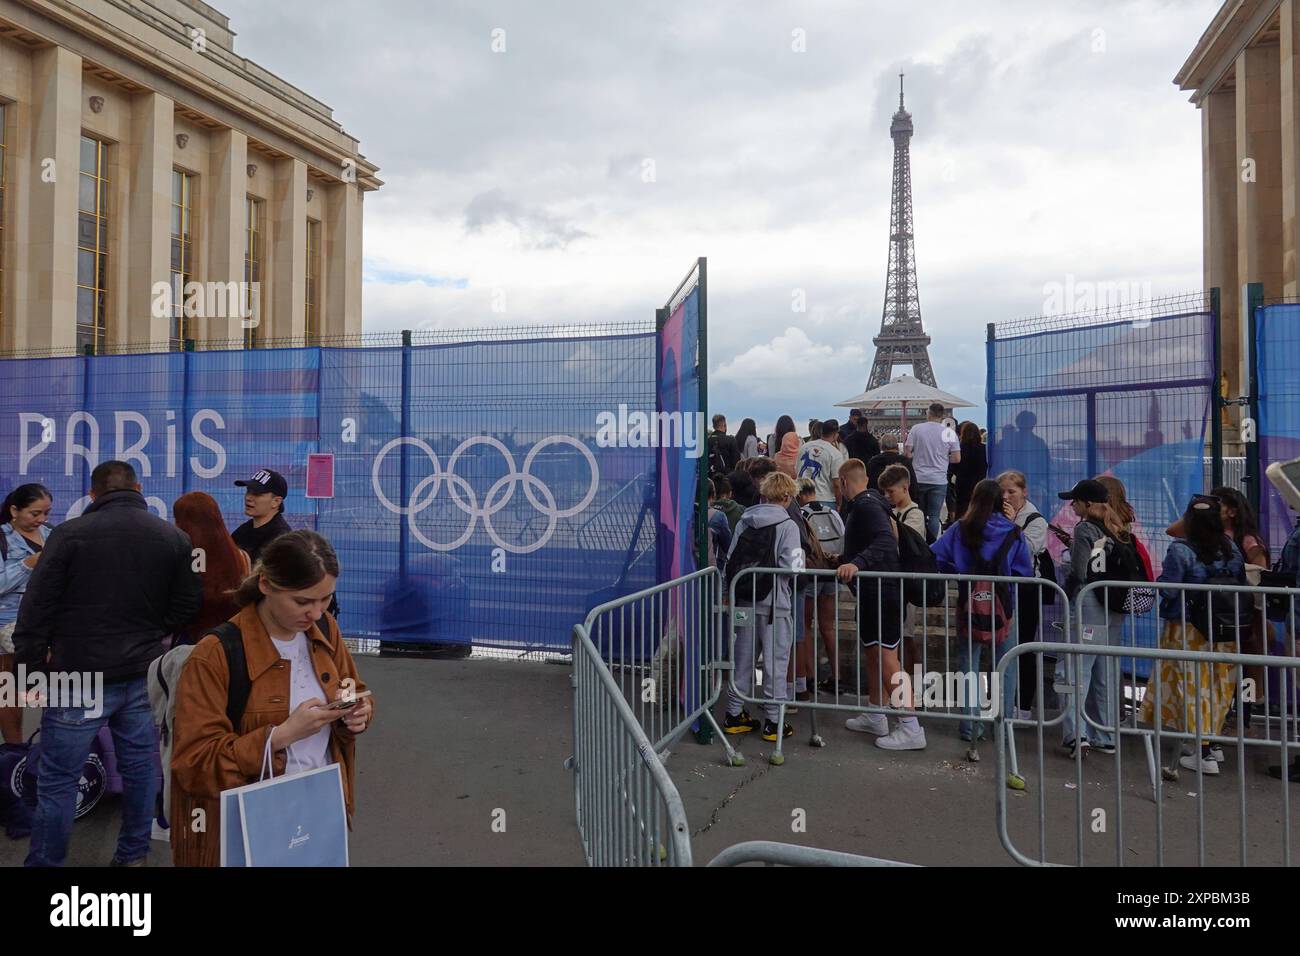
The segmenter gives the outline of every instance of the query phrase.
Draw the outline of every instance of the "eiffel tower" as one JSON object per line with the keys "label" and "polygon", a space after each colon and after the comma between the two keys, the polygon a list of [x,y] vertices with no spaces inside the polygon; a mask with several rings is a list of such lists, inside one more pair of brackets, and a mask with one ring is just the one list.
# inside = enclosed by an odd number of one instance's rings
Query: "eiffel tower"
{"label": "eiffel tower", "polygon": [[913,133],[912,116],[904,109],[903,76],[900,72],[900,104],[891,126],[894,151],[889,261],[881,333],[873,340],[877,350],[867,390],[871,390],[889,383],[896,365],[911,365],[913,376],[924,384],[937,387],[927,350],[932,340],[924,331],[919,302],[915,260],[910,165],[910,143]]}

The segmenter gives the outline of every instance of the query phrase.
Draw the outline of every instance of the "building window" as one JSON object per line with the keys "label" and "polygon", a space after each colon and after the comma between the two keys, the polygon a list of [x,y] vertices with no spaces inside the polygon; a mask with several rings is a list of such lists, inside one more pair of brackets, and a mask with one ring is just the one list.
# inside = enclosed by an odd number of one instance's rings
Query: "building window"
{"label": "building window", "polygon": [[195,176],[180,170],[173,170],[171,216],[170,269],[172,302],[171,347],[174,351],[183,349],[185,340],[195,336],[194,319],[185,315],[185,290],[193,275],[194,194]]}
{"label": "building window", "polygon": [[245,297],[244,306],[245,317],[244,348],[255,348],[261,336],[260,322],[262,313],[261,278],[263,261],[264,225],[264,205],[262,200],[249,196],[246,200],[246,240],[244,288]]}
{"label": "building window", "polygon": [[103,352],[107,309],[108,217],[108,144],[90,137],[81,136],[80,144],[77,298],[77,347],[79,352],[89,345],[95,353]]}
{"label": "building window", "polygon": [[0,103],[0,328],[3,324],[4,314],[4,224],[7,158],[6,145],[6,111],[5,104]]}
{"label": "building window", "polygon": [[306,254],[305,321],[306,340],[308,345],[316,344],[319,336],[320,310],[319,306],[320,252],[320,231],[321,225],[319,221],[307,219]]}

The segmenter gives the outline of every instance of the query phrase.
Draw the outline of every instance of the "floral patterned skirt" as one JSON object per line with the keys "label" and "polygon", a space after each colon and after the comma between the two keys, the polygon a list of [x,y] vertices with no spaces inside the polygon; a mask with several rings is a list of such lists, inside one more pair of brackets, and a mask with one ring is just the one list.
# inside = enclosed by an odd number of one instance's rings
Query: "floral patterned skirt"
{"label": "floral patterned skirt", "polygon": [[[1139,718],[1144,723],[1154,724],[1153,712],[1155,704],[1157,675],[1160,681],[1161,727],[1195,734],[1198,728],[1203,735],[1216,735],[1221,732],[1235,691],[1235,669],[1233,665],[1179,661],[1159,661],[1148,682]],[[1177,650],[1212,651],[1215,647],[1208,643],[1197,629],[1180,621],[1167,621],[1159,643],[1160,648]]]}

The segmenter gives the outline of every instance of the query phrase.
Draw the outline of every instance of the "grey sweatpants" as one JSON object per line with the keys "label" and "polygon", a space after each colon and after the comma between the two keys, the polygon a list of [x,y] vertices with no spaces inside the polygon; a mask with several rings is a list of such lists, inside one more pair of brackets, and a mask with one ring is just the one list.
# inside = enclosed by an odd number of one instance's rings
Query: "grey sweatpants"
{"label": "grey sweatpants", "polygon": [[[763,678],[762,688],[764,701],[774,702],[762,705],[766,718],[775,723],[780,709],[774,701],[787,700],[787,678],[793,643],[793,619],[791,610],[778,610],[774,622],[768,620],[760,610],[757,615],[758,619],[754,626],[736,627],[735,660],[735,685],[744,696],[752,698],[756,656],[761,655]],[[727,713],[734,716],[741,712],[743,706],[742,697],[729,687]]]}

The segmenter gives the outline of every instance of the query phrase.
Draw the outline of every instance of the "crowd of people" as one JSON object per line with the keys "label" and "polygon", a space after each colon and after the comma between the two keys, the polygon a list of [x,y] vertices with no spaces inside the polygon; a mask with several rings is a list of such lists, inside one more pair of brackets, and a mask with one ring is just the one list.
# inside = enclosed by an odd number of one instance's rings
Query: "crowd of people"
{"label": "crowd of people", "polygon": [[[1083,480],[1057,496],[1075,520],[1058,527],[1029,498],[1027,476],[1011,469],[989,479],[984,433],[970,421],[955,427],[936,403],[902,443],[876,438],[865,415],[856,409],[847,424],[812,421],[804,438],[785,415],[764,443],[749,418],[732,439],[724,416],[715,416],[710,441],[710,539],[716,563],[728,580],[752,581],[735,594],[753,615],[737,625],[735,690],[729,691],[723,728],[729,735],[758,731],[769,742],[793,735],[790,725],[777,726],[782,701],[790,714],[819,690],[841,694],[836,622],[839,588],[853,590],[870,711],[847,721],[847,729],[872,735],[883,750],[920,750],[928,744],[918,718],[920,689],[910,688],[903,662],[922,660],[925,607],[948,602],[947,587],[937,602],[907,571],[1043,580],[1058,584],[1079,611],[1087,643],[1097,647],[1122,644],[1127,618],[1155,610],[1161,623],[1159,646],[1183,651],[1218,650],[1265,654],[1273,632],[1262,596],[1241,592],[1185,591],[1160,584],[1300,587],[1300,519],[1295,524],[1273,569],[1249,501],[1235,489],[1220,487],[1191,499],[1183,516],[1164,532],[1173,539],[1157,575],[1124,484],[1110,474]],[[1152,670],[1138,719],[1204,738],[1222,734],[1232,708],[1253,737],[1268,675],[1263,667],[1245,669],[1254,693],[1242,693],[1231,665],[1163,662]],[[1043,607],[1053,603],[1054,588],[1029,582],[978,590],[959,585],[956,611],[958,672],[989,673],[1015,644],[1043,640]],[[1120,662],[1102,654],[1060,654],[1057,681],[1078,696],[1063,698],[1061,753],[1077,759],[1091,752],[1116,753]],[[1000,687],[1002,713],[1024,719],[1044,709],[1037,655],[1025,654]],[[1181,769],[1216,776],[1225,757],[1219,746],[1168,738],[1161,769],[1173,781]],[[763,662],[762,721],[748,713],[757,658]],[[957,725],[962,740],[978,739],[986,725],[972,718]],[[785,568],[766,589],[745,568]],[[1270,767],[1271,775],[1300,781],[1300,758],[1290,767]],[[818,682],[819,640],[831,674]],[[810,569],[835,571],[835,577],[800,574]],[[911,693],[889,694],[899,684]]]}
{"label": "crowd of people", "polygon": [[21,707],[0,707],[1,754],[21,752],[35,760],[37,791],[34,811],[21,801],[0,805],[9,838],[30,837],[27,866],[61,866],[67,854],[83,768],[102,729],[108,727],[123,791],[121,827],[112,866],[144,866],[156,827],[166,827],[176,865],[219,865],[220,793],[274,775],[339,764],[349,820],[352,812],[355,738],[369,727],[374,708],[331,612],[340,569],[330,542],[311,530],[292,530],[283,513],[289,485],[281,474],[265,468],[234,485],[245,488],[245,522],[229,533],[216,499],[203,492],[188,492],[173,503],[174,524],[151,514],[135,469],[125,461],[107,461],[93,468],[88,508],[51,530],[52,493],[39,483],[14,488],[3,501],[3,567],[0,573],[0,669],[95,676],[76,685],[75,699],[48,699],[42,703],[38,746],[24,740]]}

